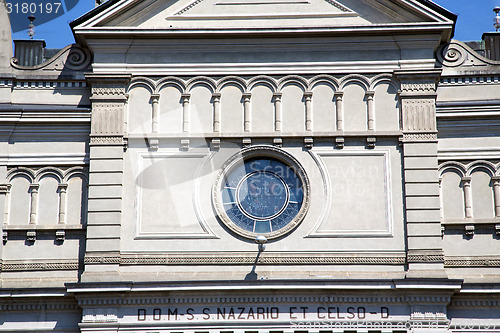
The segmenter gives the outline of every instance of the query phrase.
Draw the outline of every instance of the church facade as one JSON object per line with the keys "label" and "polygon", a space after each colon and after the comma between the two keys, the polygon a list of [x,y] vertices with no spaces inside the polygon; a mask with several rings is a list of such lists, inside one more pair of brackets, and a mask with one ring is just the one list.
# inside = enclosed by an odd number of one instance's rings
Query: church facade
{"label": "church facade", "polygon": [[[427,0],[110,0],[70,23],[77,41],[43,62],[26,65],[7,48],[0,52],[0,205],[3,243],[0,249],[0,331],[248,333],[312,332],[500,332],[500,62],[482,56],[460,41],[452,40],[456,16]],[[2,45],[10,45],[10,26],[1,26]],[[8,22],[7,12],[2,8],[2,22]]]}

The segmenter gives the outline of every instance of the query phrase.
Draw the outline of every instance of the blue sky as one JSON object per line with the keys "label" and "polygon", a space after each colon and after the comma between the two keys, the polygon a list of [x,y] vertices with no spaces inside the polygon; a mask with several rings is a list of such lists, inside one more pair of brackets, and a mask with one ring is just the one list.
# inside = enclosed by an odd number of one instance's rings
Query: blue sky
{"label": "blue sky", "polygon": [[[500,0],[434,0],[434,2],[454,13],[458,15],[458,19],[454,38],[464,41],[471,40],[480,40],[483,32],[487,32],[494,31],[493,22],[494,15],[493,8],[500,5]],[[94,0],[79,0],[75,7],[68,10],[64,9],[64,14],[49,22],[37,26],[37,22],[35,19],[36,31],[35,39],[45,39],[48,48],[61,48],[74,42],[74,39],[70,29],[68,23],[90,10],[94,7]],[[26,31],[21,31],[13,34],[13,39],[24,39],[28,38]],[[26,26],[30,23],[26,18]]]}

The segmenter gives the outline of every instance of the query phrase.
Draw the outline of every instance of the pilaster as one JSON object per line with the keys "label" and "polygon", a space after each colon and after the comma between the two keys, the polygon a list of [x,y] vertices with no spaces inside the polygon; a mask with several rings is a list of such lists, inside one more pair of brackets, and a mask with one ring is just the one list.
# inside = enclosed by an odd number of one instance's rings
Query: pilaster
{"label": "pilaster", "polygon": [[123,181],[124,129],[124,108],[126,101],[126,87],[130,79],[129,75],[105,75],[91,74],[86,76],[91,86],[92,92],[91,100],[92,104],[91,136],[90,141],[90,156],[87,239],[85,259],[85,270],[82,280],[93,281],[92,273],[99,272],[118,272],[118,261],[111,259],[119,256],[120,244],[120,233],[122,217],[122,185]]}
{"label": "pilaster", "polygon": [[441,70],[428,70],[424,71],[399,71],[395,73],[401,84],[401,89],[399,93],[402,116],[403,142],[403,159],[406,217],[407,229],[407,252],[408,270],[407,277],[445,277],[444,266],[444,257],[441,234],[439,185],[437,151],[436,100],[436,84],[440,76]]}

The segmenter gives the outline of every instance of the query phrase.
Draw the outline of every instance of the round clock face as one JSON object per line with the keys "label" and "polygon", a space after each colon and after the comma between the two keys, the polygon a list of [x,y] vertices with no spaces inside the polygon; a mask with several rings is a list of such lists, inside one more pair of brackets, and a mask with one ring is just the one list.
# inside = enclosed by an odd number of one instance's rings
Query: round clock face
{"label": "round clock face", "polygon": [[301,179],[290,166],[276,159],[267,157],[256,157],[246,159],[228,172],[220,187],[221,203],[226,214],[230,221],[230,228],[242,234],[250,237],[260,234],[271,236],[278,236],[292,228],[291,224],[297,224],[297,217],[304,204],[304,186]]}

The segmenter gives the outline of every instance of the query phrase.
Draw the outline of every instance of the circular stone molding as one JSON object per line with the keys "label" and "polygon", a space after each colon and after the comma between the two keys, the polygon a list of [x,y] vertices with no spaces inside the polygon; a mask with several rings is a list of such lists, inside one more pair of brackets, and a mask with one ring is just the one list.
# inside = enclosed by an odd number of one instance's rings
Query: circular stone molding
{"label": "circular stone molding", "polygon": [[233,232],[246,238],[253,239],[257,236],[262,235],[269,239],[277,238],[290,232],[300,224],[308,210],[310,198],[310,184],[307,176],[303,168],[293,156],[283,150],[270,146],[254,146],[246,149],[234,155],[224,164],[220,173],[217,178],[213,188],[213,201],[218,217]]}

